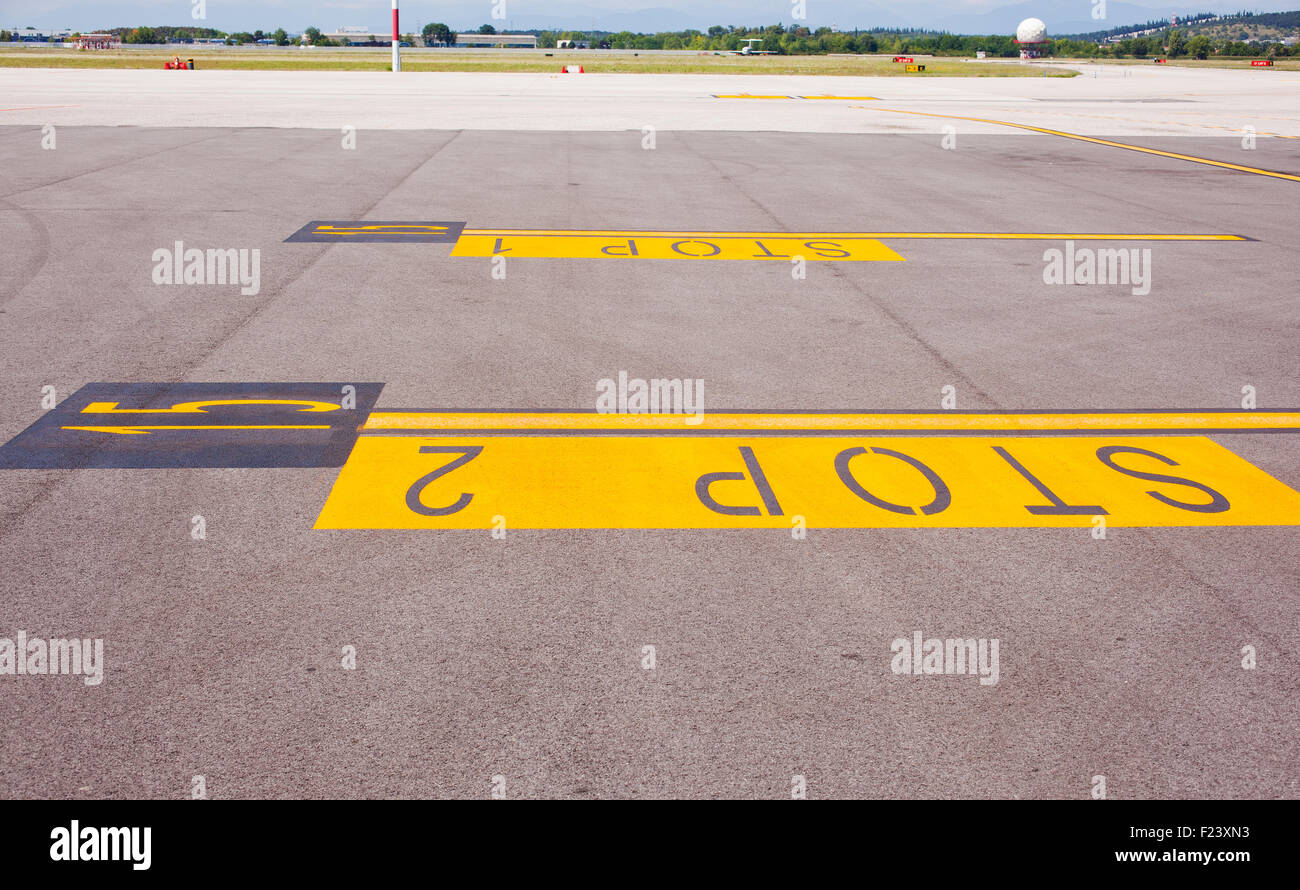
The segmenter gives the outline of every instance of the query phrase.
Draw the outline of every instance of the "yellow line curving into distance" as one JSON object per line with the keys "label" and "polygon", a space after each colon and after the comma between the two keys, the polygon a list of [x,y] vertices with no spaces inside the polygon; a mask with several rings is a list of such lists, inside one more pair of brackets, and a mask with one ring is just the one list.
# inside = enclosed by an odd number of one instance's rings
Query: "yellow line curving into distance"
{"label": "yellow line curving into distance", "polygon": [[1009,127],[1154,155],[1274,178],[1300,182],[1300,175],[1273,171],[1156,149],[1125,143],[1029,125],[991,119],[897,109],[871,107],[869,110],[929,117],[969,121]]}

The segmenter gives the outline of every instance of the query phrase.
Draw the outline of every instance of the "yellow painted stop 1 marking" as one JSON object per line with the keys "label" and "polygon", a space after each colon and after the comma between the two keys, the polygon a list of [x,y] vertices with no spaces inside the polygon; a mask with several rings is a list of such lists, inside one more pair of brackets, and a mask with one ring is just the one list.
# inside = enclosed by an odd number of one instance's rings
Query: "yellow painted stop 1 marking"
{"label": "yellow painted stop 1 marking", "polygon": [[511,435],[493,436],[454,433],[439,435],[361,435],[315,524],[318,529],[490,529],[502,521],[512,529],[655,529],[788,528],[801,520],[810,528],[1089,527],[1097,515],[1116,527],[1300,525],[1300,494],[1205,436],[939,436]]}
{"label": "yellow painted stop 1 marking", "polygon": [[1227,234],[935,232],[736,232],[625,230],[465,229],[460,235],[451,252],[452,257],[513,257],[526,258],[778,261],[789,262],[799,257],[808,262],[902,262],[905,258],[885,244],[883,240],[1011,240],[1186,241],[1190,242],[1247,240],[1243,236]]}
{"label": "yellow painted stop 1 marking", "polygon": [[875,238],[863,237],[824,238],[815,234],[775,236],[696,233],[629,233],[593,234],[513,234],[509,233],[463,234],[451,252],[452,257],[490,257],[497,256],[533,258],[616,259],[792,261],[796,256],[808,261],[904,261],[903,257]]}

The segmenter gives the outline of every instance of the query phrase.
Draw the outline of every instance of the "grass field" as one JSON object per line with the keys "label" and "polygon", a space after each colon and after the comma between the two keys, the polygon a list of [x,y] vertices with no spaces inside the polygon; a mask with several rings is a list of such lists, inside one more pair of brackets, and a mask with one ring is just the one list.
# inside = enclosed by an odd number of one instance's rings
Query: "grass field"
{"label": "grass field", "polygon": [[[410,49],[403,51],[403,71],[556,73],[563,64],[582,64],[589,73],[752,74],[860,76],[1071,77],[1076,72],[1008,62],[978,62],[958,59],[915,56],[917,62],[926,65],[925,73],[909,75],[888,56],[787,56],[745,57],[729,55],[648,52],[635,55],[630,52],[596,51],[554,52],[519,50],[483,51],[433,51]],[[325,70],[380,71],[390,69],[389,49],[339,51],[268,48],[252,49],[189,47],[162,47],[156,50],[79,51],[64,49],[30,48],[0,50],[0,67],[139,68],[159,68],[176,54],[193,59],[201,70]]]}

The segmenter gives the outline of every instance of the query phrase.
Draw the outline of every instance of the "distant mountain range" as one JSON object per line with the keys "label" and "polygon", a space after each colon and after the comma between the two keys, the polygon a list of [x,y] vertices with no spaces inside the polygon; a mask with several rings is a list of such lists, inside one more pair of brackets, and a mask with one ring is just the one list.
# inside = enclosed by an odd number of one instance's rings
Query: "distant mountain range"
{"label": "distant mountain range", "polygon": [[1107,0],[1105,19],[1090,18],[1091,4],[1079,0],[1033,0],[1000,8],[983,14],[944,16],[943,29],[956,33],[977,34],[1014,33],[1017,23],[1030,16],[1038,18],[1047,23],[1049,35],[1089,33],[1179,16],[1183,17],[1200,13],[1232,14],[1242,11],[1242,2],[1225,2],[1153,7]]}

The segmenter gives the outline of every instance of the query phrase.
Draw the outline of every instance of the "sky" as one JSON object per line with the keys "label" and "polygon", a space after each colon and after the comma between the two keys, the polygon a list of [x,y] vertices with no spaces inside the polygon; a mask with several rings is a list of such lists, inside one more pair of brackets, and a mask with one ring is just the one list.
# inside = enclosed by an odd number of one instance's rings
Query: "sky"
{"label": "sky", "polygon": [[[963,33],[1001,33],[1013,30],[1017,21],[1032,15],[1044,20],[1054,34],[1105,29],[1165,17],[1172,13],[1233,12],[1242,8],[1267,12],[1300,8],[1300,0],[1224,0],[1183,4],[1166,0],[954,0],[801,0],[806,17],[796,20],[797,0],[401,0],[402,31],[414,31],[427,22],[442,21],[457,30],[468,30],[488,22],[501,31],[529,28],[655,31],[703,28],[713,24],[760,25],[797,22],[812,27],[833,26],[843,30],[876,26],[925,28]],[[366,26],[381,34],[389,30],[391,0],[0,0],[0,27],[65,28],[83,31],[115,26],[203,24],[226,31],[285,28],[293,33],[313,25],[329,32],[343,26]],[[1105,18],[1094,15],[1098,3],[1105,3]],[[203,19],[192,14],[202,3]]]}

